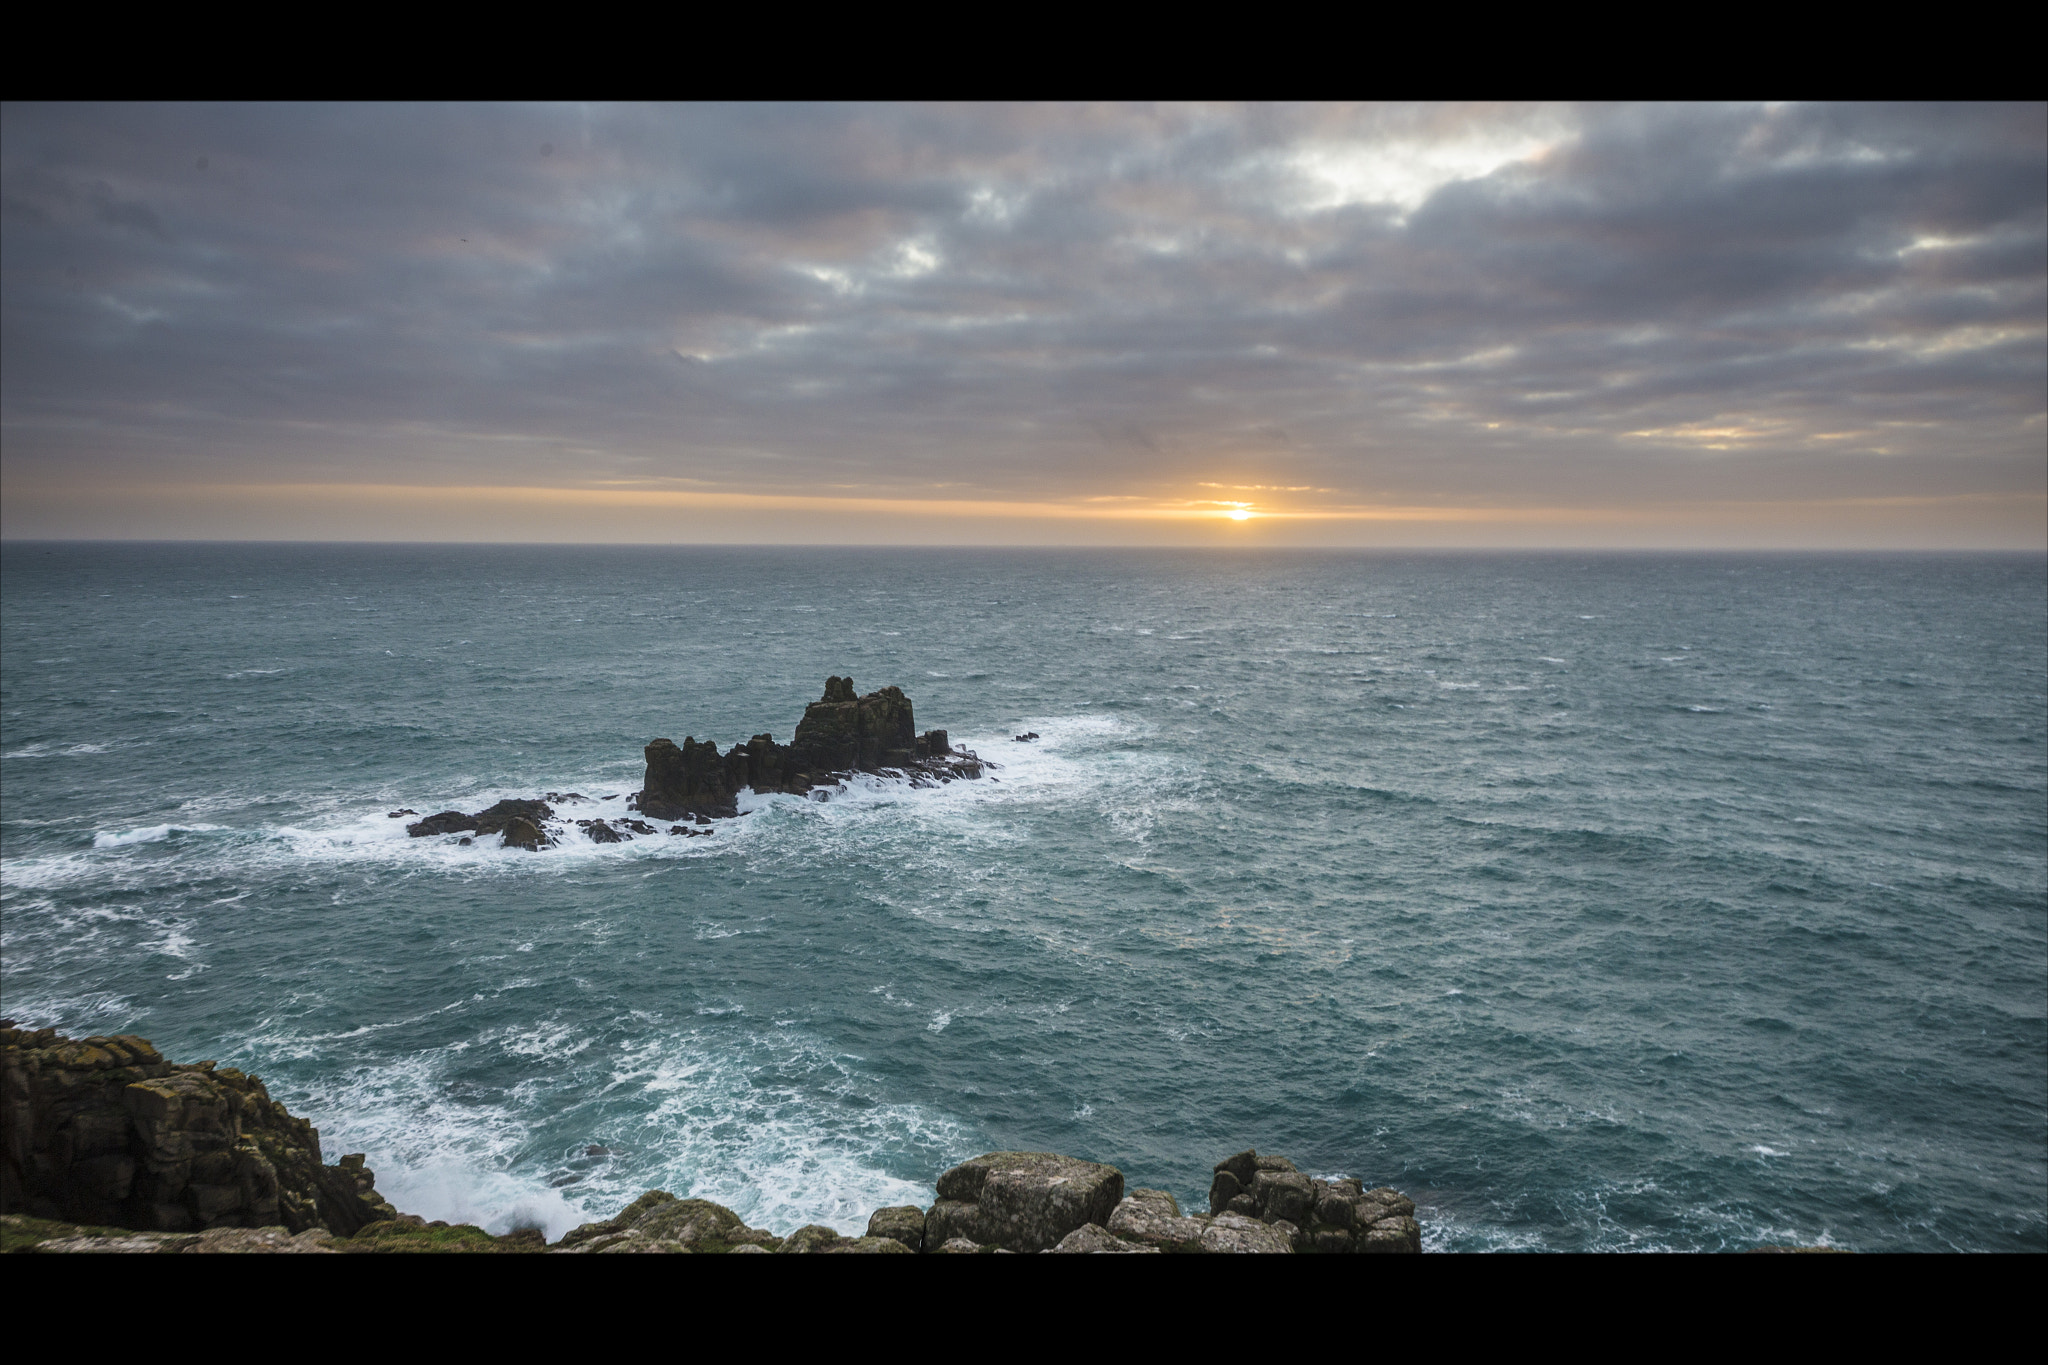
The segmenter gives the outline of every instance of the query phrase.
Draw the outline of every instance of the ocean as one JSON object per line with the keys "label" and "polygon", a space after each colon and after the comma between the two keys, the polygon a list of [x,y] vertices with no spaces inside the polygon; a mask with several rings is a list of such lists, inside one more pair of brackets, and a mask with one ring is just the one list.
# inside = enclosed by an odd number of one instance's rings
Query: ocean
{"label": "ocean", "polygon": [[[778,1233],[815,1221],[856,1233],[876,1206],[930,1202],[939,1171],[985,1149],[1050,1150],[1101,1161],[1204,1209],[1211,1164],[1248,1146],[1411,1195],[1431,1250],[1731,1250],[1781,1242],[1882,1250],[2048,1251],[2048,562],[2039,555],[1522,554],[11,543],[0,548],[0,1012],[73,1034],[140,1032],[174,1058],[242,1066],[321,1129],[328,1159],[364,1151],[388,1199],[425,1217],[562,1232],[653,1187],[714,1199]],[[981,782],[854,781],[825,800],[755,796],[713,835],[526,851],[406,837],[403,816],[570,789],[598,799],[563,816],[621,814],[651,738],[785,741],[830,674],[906,690],[918,720],[999,765]]]}

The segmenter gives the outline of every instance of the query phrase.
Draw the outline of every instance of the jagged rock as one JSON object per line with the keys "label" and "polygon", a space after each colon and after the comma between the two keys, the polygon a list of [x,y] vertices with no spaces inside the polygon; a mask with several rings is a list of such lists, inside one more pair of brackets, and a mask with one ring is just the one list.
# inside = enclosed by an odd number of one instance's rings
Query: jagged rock
{"label": "jagged rock", "polygon": [[1212,1218],[1203,1232],[1201,1241],[1202,1251],[1212,1254],[1291,1254],[1294,1248],[1285,1230],[1227,1211]]}
{"label": "jagged rock", "polygon": [[524,819],[538,828],[545,820],[553,817],[554,811],[545,801],[508,799],[498,802],[476,816],[475,832],[480,836],[487,836],[505,830],[514,819]]}
{"label": "jagged rock", "polygon": [[957,1236],[1019,1252],[1038,1252],[1056,1244],[1068,1233],[1088,1223],[1105,1224],[1123,1195],[1123,1177],[1117,1168],[1050,1153],[997,1152],[975,1158],[943,1173],[937,1183],[938,1200],[927,1215],[926,1244],[941,1243]]}
{"label": "jagged rock", "polygon": [[1107,1222],[1107,1232],[1122,1240],[1165,1252],[1199,1252],[1206,1221],[1182,1215],[1177,1203],[1168,1192],[1149,1189],[1134,1189],[1118,1204]]}
{"label": "jagged rock", "polygon": [[320,1226],[341,1237],[397,1212],[379,1196],[360,1153],[324,1166],[317,1129],[271,1100],[260,1079],[207,1062],[184,1066],[166,1061],[147,1040],[131,1035],[65,1039],[53,1029],[27,1030],[0,1024],[0,1212],[112,1227],[174,1232],[281,1225],[293,1234]]}
{"label": "jagged rock", "polygon": [[408,835],[415,838],[477,831],[478,819],[459,811],[447,810],[406,826]]}
{"label": "jagged rock", "polygon": [[[857,697],[851,678],[828,678],[823,700],[809,705],[790,746],[777,745],[769,733],[758,734],[721,756],[715,743],[657,738],[644,747],[645,769],[642,788],[629,799],[628,807],[660,821],[709,821],[737,817],[739,792],[805,794],[857,771],[907,777],[915,787],[981,777],[987,764],[971,753],[952,750],[946,730],[915,734],[912,702],[895,686]],[[545,824],[556,814],[550,804],[592,800],[578,792],[548,792],[545,800],[505,800],[473,815],[449,809],[406,826],[412,837],[503,834],[522,819],[541,832],[537,843],[523,830],[503,842],[534,850],[554,844]],[[599,843],[616,842],[632,833],[653,834],[657,829],[641,820],[577,822]],[[416,813],[404,808],[393,816]]]}
{"label": "jagged rock", "polygon": [[867,1236],[888,1238],[899,1242],[913,1252],[923,1251],[927,1218],[923,1210],[915,1206],[900,1206],[877,1210],[871,1215],[867,1229]]}
{"label": "jagged rock", "polygon": [[851,678],[828,678],[824,699],[808,706],[790,747],[798,767],[810,772],[907,767],[916,761],[913,705],[898,686],[886,687],[857,699],[852,694]]}
{"label": "jagged rock", "polygon": [[645,747],[646,770],[638,809],[658,819],[674,820],[693,815],[729,816],[736,814],[737,784],[731,782],[715,743],[701,743],[688,736],[680,747],[666,738],[655,739]]}
{"label": "jagged rock", "polygon": [[1160,1249],[1154,1246],[1136,1245],[1120,1239],[1098,1224],[1089,1223],[1063,1237],[1057,1244],[1047,1250],[1048,1254],[1158,1254]]}
{"label": "jagged rock", "polygon": [[402,808],[388,813],[388,818],[400,818],[407,815],[417,815],[418,812],[409,808]]}
{"label": "jagged rock", "polygon": [[552,843],[538,824],[524,817],[514,815],[502,825],[501,847],[515,847],[536,852]]}
{"label": "jagged rock", "polygon": [[947,1239],[933,1248],[931,1254],[980,1254],[993,1249],[984,1247],[968,1238],[957,1236]]}

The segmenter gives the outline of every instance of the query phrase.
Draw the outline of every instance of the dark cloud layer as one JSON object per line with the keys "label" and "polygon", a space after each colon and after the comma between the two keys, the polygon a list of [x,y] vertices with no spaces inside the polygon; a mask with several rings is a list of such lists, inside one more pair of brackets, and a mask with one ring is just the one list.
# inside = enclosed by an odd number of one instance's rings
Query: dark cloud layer
{"label": "dark cloud layer", "polygon": [[1675,500],[2041,499],[2048,477],[2048,117],[2041,106],[1472,108],[380,107],[10,106],[0,127],[0,448],[13,534],[37,534],[36,490],[75,485],[267,483],[519,484],[1042,503],[1127,499],[1134,508],[1216,498],[1332,515],[1376,505],[1588,509]]}

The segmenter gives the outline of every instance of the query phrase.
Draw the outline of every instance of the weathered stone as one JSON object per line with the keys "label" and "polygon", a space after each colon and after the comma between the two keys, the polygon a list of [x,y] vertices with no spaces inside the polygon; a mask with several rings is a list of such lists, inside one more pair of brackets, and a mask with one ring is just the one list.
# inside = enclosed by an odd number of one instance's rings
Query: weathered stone
{"label": "weathered stone", "polygon": [[1182,1216],[1177,1203],[1168,1192],[1149,1189],[1134,1189],[1117,1205],[1105,1226],[1117,1238],[1167,1252],[1184,1253],[1202,1251],[1201,1240],[1206,1220]]}
{"label": "weathered stone", "polygon": [[552,842],[538,824],[522,816],[513,816],[503,824],[501,846],[522,848],[527,851],[537,852]]}
{"label": "weathered stone", "polygon": [[1295,1173],[1298,1169],[1289,1159],[1282,1157],[1267,1156],[1256,1158],[1256,1166],[1258,1170],[1276,1172]]}
{"label": "weathered stone", "polygon": [[869,1236],[858,1238],[844,1238],[829,1246],[820,1248],[821,1254],[866,1254],[909,1255],[915,1253],[894,1238]]}
{"label": "weathered stone", "polygon": [[698,1199],[682,1199],[659,1203],[633,1221],[631,1230],[651,1239],[678,1243],[693,1249],[723,1249],[737,1242],[750,1239],[744,1235],[753,1231],[732,1210],[710,1201]]}
{"label": "weathered stone", "polygon": [[1285,1232],[1265,1223],[1233,1213],[1226,1213],[1214,1216],[1202,1234],[1202,1249],[1209,1254],[1292,1254],[1293,1248]]}
{"label": "weathered stone", "polygon": [[937,1187],[940,1198],[927,1217],[927,1243],[960,1236],[1019,1252],[1042,1251],[1085,1223],[1105,1224],[1122,1197],[1122,1173],[1112,1167],[1051,1153],[998,1152],[983,1155],[941,1174]]}
{"label": "weathered stone", "polygon": [[1088,1223],[1063,1237],[1055,1246],[1047,1249],[1048,1254],[1159,1254],[1159,1247],[1136,1245],[1120,1239],[1101,1226],[1094,1223]]}
{"label": "weathered stone", "polygon": [[1421,1250],[1419,1225],[1412,1217],[1397,1216],[1379,1220],[1358,1234],[1357,1251],[1363,1253],[1419,1254]]}
{"label": "weathered stone", "polygon": [[867,1238],[883,1237],[897,1241],[913,1252],[923,1251],[926,1228],[926,1214],[915,1206],[899,1206],[876,1210],[871,1216],[867,1228]]}
{"label": "weathered stone", "polygon": [[932,1254],[981,1254],[989,1249],[965,1237],[951,1237],[930,1250]]}
{"label": "weathered stone", "polygon": [[978,1202],[949,1200],[940,1198],[926,1214],[924,1246],[927,1251],[955,1239],[977,1240],[982,1231],[981,1211]]}
{"label": "weathered stone", "polygon": [[1352,1202],[1333,1192],[1323,1196],[1316,1204],[1314,1216],[1317,1221],[1338,1228],[1351,1228],[1356,1221],[1356,1211]]}
{"label": "weathered stone", "polygon": [[421,837],[443,835],[455,833],[474,833],[478,825],[477,818],[459,811],[447,810],[410,824],[406,827],[409,837]]}
{"label": "weathered stone", "polygon": [[1211,1215],[1227,1211],[1232,1199],[1243,1193],[1243,1186],[1234,1173],[1228,1170],[1217,1170],[1208,1195]]}
{"label": "weathered stone", "polygon": [[505,830],[514,819],[524,819],[538,828],[544,821],[553,817],[554,811],[546,802],[538,800],[507,799],[498,802],[476,816],[475,832],[481,837]]}
{"label": "weathered stone", "polygon": [[729,779],[715,743],[697,741],[688,736],[680,747],[667,738],[657,738],[645,747],[646,770],[638,804],[641,811],[658,819],[675,820],[695,815],[728,816],[737,814],[737,788]]}
{"label": "weathered stone", "polygon": [[1216,1164],[1213,1169],[1218,1173],[1227,1172],[1233,1177],[1241,1188],[1249,1187],[1258,1168],[1256,1150],[1247,1149]]}
{"label": "weathered stone", "polygon": [[283,1225],[290,1234],[319,1226],[344,1237],[366,1223],[395,1214],[374,1190],[374,1177],[357,1158],[352,1169],[322,1165],[317,1130],[270,1099],[260,1080],[228,1066],[170,1064],[146,1040],[130,1035],[69,1040],[49,1030],[28,1031],[0,1025],[0,1211],[105,1226],[171,1232]]}
{"label": "weathered stone", "polygon": [[585,822],[578,822],[584,829],[588,837],[595,843],[606,844],[629,841],[630,835],[614,828],[601,819],[595,819]]}
{"label": "weathered stone", "polygon": [[1368,1191],[1351,1201],[1354,1209],[1354,1226],[1360,1230],[1386,1219],[1412,1216],[1415,1210],[1412,1200],[1387,1186]]}
{"label": "weathered stone", "polygon": [[811,772],[911,766],[917,759],[912,704],[899,687],[886,687],[857,699],[852,696],[852,679],[828,678],[824,699],[808,706],[790,747],[795,764]]}
{"label": "weathered stone", "polygon": [[1257,1203],[1249,1191],[1234,1196],[1229,1200],[1225,1211],[1242,1216],[1256,1217],[1258,1213]]}
{"label": "weathered stone", "polygon": [[790,1234],[778,1249],[781,1254],[806,1254],[828,1251],[846,1239],[834,1229],[823,1225],[807,1225]]}
{"label": "weathered stone", "polygon": [[1320,1254],[1343,1254],[1351,1252],[1354,1246],[1354,1233],[1348,1228],[1322,1226],[1312,1230],[1309,1237],[1309,1248]]}
{"label": "weathered stone", "polygon": [[1254,1177],[1250,1192],[1262,1218],[1269,1222],[1284,1220],[1298,1224],[1306,1222],[1314,1206],[1314,1192],[1310,1178],[1297,1172],[1262,1169]]}

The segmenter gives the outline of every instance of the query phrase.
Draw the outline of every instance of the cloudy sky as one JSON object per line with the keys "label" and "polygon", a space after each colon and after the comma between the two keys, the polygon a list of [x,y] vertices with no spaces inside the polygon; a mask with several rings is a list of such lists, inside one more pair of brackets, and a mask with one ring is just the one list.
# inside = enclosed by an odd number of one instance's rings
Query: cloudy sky
{"label": "cloudy sky", "polygon": [[2041,106],[765,106],[16,106],[0,117],[0,533],[10,537],[969,543],[2028,547],[2048,543],[2048,111]]}

